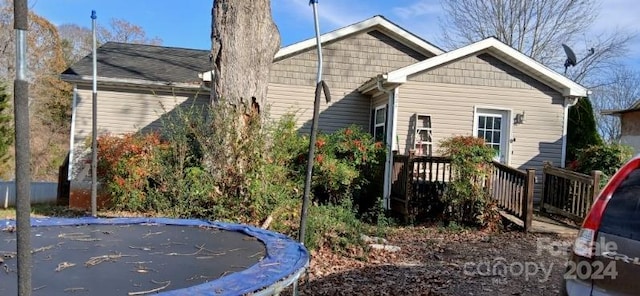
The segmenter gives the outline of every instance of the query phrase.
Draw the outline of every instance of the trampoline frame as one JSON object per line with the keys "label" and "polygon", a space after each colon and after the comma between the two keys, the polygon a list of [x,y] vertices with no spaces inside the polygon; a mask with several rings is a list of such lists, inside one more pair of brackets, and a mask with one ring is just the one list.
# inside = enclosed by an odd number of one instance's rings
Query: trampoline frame
{"label": "trampoline frame", "polygon": [[[282,234],[251,226],[245,225],[193,219],[149,218],[101,218],[86,217],[82,218],[31,218],[31,227],[79,226],[86,225],[125,225],[140,224],[203,227],[209,227],[227,231],[237,232],[254,237],[265,245],[266,252],[265,256],[261,261],[246,269],[230,274],[209,282],[186,288],[162,292],[155,295],[171,296],[186,295],[192,296],[207,295],[243,295],[247,294],[260,295],[276,295],[299,279],[309,265],[309,253],[303,245]],[[15,220],[2,219],[0,223],[0,227],[15,227]],[[243,287],[239,283],[247,282],[247,276],[256,282]],[[282,268],[271,268],[277,266]]]}

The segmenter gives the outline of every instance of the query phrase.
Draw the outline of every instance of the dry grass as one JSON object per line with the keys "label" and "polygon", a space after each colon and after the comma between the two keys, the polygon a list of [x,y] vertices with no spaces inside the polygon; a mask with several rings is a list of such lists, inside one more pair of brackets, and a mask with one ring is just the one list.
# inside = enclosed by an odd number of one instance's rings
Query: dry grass
{"label": "dry grass", "polygon": [[[90,215],[90,212],[79,210],[69,209],[68,207],[49,204],[37,204],[32,206],[31,217],[60,217],[64,218],[83,217]],[[145,214],[120,211],[99,211],[97,216],[105,218],[128,217],[153,217],[158,215],[150,213]],[[0,208],[0,219],[16,219],[16,212],[15,208],[11,207],[10,208],[4,209]]]}
{"label": "dry grass", "polygon": [[[59,167],[63,162],[69,150],[69,130],[60,128],[55,128],[45,124],[38,118],[34,118],[30,127],[31,173],[31,178],[35,181],[57,181],[59,171]],[[15,170],[15,162],[14,157],[16,148],[12,146],[9,150],[8,154],[9,158],[0,171],[0,178],[13,179]]]}

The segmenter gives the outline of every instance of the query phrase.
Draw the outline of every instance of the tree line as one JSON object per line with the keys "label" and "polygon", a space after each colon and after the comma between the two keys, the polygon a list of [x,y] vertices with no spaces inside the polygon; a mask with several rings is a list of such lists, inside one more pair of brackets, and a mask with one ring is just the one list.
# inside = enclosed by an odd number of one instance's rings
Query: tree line
{"label": "tree line", "polygon": [[[58,172],[58,168],[64,160],[68,151],[69,130],[71,119],[71,106],[72,86],[59,78],[59,74],[71,65],[90,53],[92,49],[92,33],[90,29],[76,24],[63,24],[56,26],[45,18],[31,11],[29,15],[29,30],[27,35],[28,57],[28,80],[30,84],[29,102],[31,117],[30,129],[31,135],[31,159],[32,178],[36,180],[56,180]],[[15,71],[15,35],[13,27],[13,0],[0,0],[0,179],[12,179],[14,165],[13,160],[13,132],[12,107],[13,97],[10,92]],[[124,19],[111,19],[107,25],[99,25],[97,29],[98,45],[110,41],[161,45],[162,41],[159,37],[149,37],[143,28]]]}

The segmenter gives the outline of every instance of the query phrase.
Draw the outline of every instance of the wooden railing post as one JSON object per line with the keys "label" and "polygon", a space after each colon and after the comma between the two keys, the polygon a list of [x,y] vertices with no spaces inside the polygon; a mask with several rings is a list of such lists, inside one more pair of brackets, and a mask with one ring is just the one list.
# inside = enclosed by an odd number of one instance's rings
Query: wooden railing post
{"label": "wooden railing post", "polygon": [[547,174],[547,168],[552,167],[552,162],[548,161],[544,161],[543,164],[542,188],[542,192],[540,200],[540,204],[539,206],[541,210],[541,211],[545,211],[545,206],[544,208],[545,201],[547,201],[549,197],[547,195],[548,189],[547,187],[551,185],[549,183],[548,185]]}
{"label": "wooden railing post", "polygon": [[527,169],[527,175],[525,187],[525,194],[522,200],[522,215],[523,215],[522,219],[524,227],[524,231],[527,232],[531,230],[532,223],[533,219],[533,203],[534,197],[535,175],[535,169]]}
{"label": "wooden railing post", "polygon": [[405,180],[404,189],[404,199],[403,204],[404,208],[403,211],[405,216],[404,219],[407,223],[410,215],[410,204],[409,200],[411,199],[412,192],[413,170],[413,153],[412,153],[405,158],[404,159],[404,182]]}
{"label": "wooden railing post", "polygon": [[603,173],[599,170],[595,170],[591,172],[591,175],[593,179],[593,193],[590,206],[595,201],[599,194],[601,189],[600,186],[601,177]]}

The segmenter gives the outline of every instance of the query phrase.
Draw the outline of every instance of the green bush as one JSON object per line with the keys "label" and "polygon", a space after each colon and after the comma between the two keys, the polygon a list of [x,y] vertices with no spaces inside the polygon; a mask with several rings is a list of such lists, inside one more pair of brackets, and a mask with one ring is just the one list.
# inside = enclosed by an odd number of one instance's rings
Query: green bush
{"label": "green bush", "polygon": [[306,232],[305,245],[311,249],[315,249],[319,247],[326,246],[333,248],[335,250],[343,250],[353,245],[357,245],[361,243],[360,235],[364,232],[364,225],[357,217],[350,199],[343,199],[340,204],[331,204],[314,206],[310,208],[308,220],[308,228]]}
{"label": "green bush", "polygon": [[[222,102],[214,107],[182,106],[167,112],[162,116],[163,128],[160,134],[143,135],[137,134],[101,139],[100,168],[101,178],[107,182],[115,200],[114,207],[120,210],[156,212],[166,216],[211,219],[259,225],[270,215],[273,219],[271,229],[296,237],[298,231],[309,138],[298,133],[293,115],[288,115],[275,122],[262,120],[268,116],[253,116]],[[349,127],[332,134],[321,134],[315,144],[318,149],[312,181],[316,203],[310,206],[306,243],[311,248],[330,245],[339,248],[358,242],[363,225],[356,214],[361,207],[354,206],[354,199],[368,202],[364,217],[375,224],[377,231],[389,223],[378,203],[383,168],[384,148],[381,143],[376,143],[369,134],[356,127]]]}
{"label": "green bush", "polygon": [[[367,189],[368,198],[375,203],[376,193],[373,187],[366,186],[377,180],[380,185],[382,180],[376,179],[382,176],[378,174],[384,167],[385,148],[381,142],[376,142],[370,134],[363,131],[360,127],[353,125],[346,128],[341,129],[332,134],[319,134],[317,138],[313,180],[312,184],[316,202],[323,204],[341,204],[344,199],[353,199],[355,194],[363,202],[362,190]],[[306,149],[299,159],[302,160],[298,169],[302,173],[306,168]]]}
{"label": "green bush", "polygon": [[596,122],[594,115],[592,104],[588,98],[581,98],[577,103],[577,104],[569,108],[567,138],[567,164],[577,159],[579,150],[588,148],[589,146],[600,145],[603,143],[601,138],[597,131]]}
{"label": "green bush", "polygon": [[461,225],[466,225],[490,227],[496,222],[497,218],[496,206],[490,199],[483,185],[489,175],[491,164],[495,151],[490,147],[485,145],[484,140],[476,137],[468,136],[456,136],[446,139],[440,143],[441,153],[445,156],[450,157],[453,170],[453,179],[446,187],[443,198],[446,210],[443,216],[445,224],[449,222],[455,222]]}
{"label": "green bush", "polygon": [[292,175],[289,168],[292,167],[293,158],[288,150],[297,151],[299,145],[292,118],[286,118],[274,124],[262,122],[260,116],[248,116],[242,111],[224,102],[214,107],[183,107],[175,109],[163,120],[163,137],[169,141],[168,153],[160,160],[165,171],[157,176],[158,184],[166,184],[160,188],[171,188],[167,191],[156,190],[158,206],[167,205],[161,209],[175,216],[196,217],[253,224],[260,224],[282,204],[287,204],[301,192],[301,184]]}
{"label": "green bush", "polygon": [[627,145],[615,144],[605,144],[589,146],[588,148],[578,150],[577,155],[577,160],[571,163],[570,164],[569,168],[585,174],[591,174],[592,171],[597,170],[601,171],[604,175],[601,181],[604,183],[623,165],[633,156],[633,149]]}

